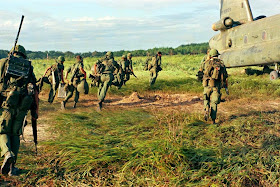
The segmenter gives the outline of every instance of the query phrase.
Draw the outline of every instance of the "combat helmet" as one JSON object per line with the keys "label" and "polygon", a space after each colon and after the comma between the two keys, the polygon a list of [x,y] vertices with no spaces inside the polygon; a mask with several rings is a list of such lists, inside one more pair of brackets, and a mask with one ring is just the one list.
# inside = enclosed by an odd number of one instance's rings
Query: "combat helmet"
{"label": "combat helmet", "polygon": [[62,56],[59,56],[58,58],[58,62],[64,62],[65,60],[66,59]]}
{"label": "combat helmet", "polygon": [[219,56],[219,52],[215,49],[211,49],[209,53],[209,56],[212,57],[218,57]]}
{"label": "combat helmet", "polygon": [[133,57],[132,56],[132,53],[128,53],[127,56],[129,58]]}
{"label": "combat helmet", "polygon": [[106,57],[110,58],[109,59],[113,58],[113,52],[109,51],[106,53]]}
{"label": "combat helmet", "polygon": [[22,57],[27,58],[26,52],[25,48],[21,45],[16,45],[15,48],[15,50],[13,51],[14,48],[11,49],[10,53],[14,52],[17,53],[22,56]]}

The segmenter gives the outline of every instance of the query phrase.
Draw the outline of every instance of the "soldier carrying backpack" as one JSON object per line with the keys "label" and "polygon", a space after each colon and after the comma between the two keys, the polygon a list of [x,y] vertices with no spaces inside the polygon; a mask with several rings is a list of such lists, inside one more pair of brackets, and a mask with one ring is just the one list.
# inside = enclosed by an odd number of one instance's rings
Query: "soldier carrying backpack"
{"label": "soldier carrying backpack", "polygon": [[217,112],[217,106],[220,102],[221,97],[221,93],[220,92],[221,88],[226,88],[227,93],[228,93],[227,86],[227,80],[228,76],[225,65],[223,63],[218,57],[219,53],[216,49],[211,49],[209,53],[209,59],[205,61],[203,73],[203,84],[204,90],[203,94],[204,104],[204,118],[207,122],[210,114],[210,116],[214,125],[215,123]]}
{"label": "soldier carrying backpack", "polygon": [[59,56],[56,63],[49,67],[48,67],[43,76],[39,81],[39,90],[41,91],[43,84],[45,83],[49,84],[51,88],[49,94],[48,102],[51,103],[52,103],[55,97],[60,81],[63,83],[64,83],[63,74],[64,67],[63,63],[65,62],[65,58],[63,56]]}
{"label": "soldier carrying backpack", "polygon": [[25,119],[25,117],[31,108],[35,109],[32,113],[32,122],[38,118],[38,91],[36,87],[36,78],[33,72],[33,67],[30,62],[27,58],[25,48],[20,45],[16,45],[11,51],[9,57],[4,59],[0,59],[0,90],[3,101],[1,108],[0,127],[0,140],[1,156],[4,156],[4,160],[1,169],[2,174],[16,175],[18,170],[15,166],[19,149],[20,143],[20,137]]}

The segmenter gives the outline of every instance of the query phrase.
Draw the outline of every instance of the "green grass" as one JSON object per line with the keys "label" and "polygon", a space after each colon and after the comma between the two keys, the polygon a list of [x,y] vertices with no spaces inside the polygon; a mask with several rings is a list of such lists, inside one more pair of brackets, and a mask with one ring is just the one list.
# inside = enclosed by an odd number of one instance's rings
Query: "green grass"
{"label": "green grass", "polygon": [[[6,182],[12,185],[31,186],[39,185],[56,186],[82,186],[83,184],[95,186],[279,186],[280,172],[279,166],[280,162],[279,150],[280,136],[279,132],[280,126],[279,110],[268,109],[246,109],[246,103],[240,102],[270,101],[280,95],[280,81],[269,82],[268,75],[245,75],[240,73],[241,69],[229,69],[229,83],[230,95],[223,107],[232,112],[226,115],[219,112],[220,126],[204,123],[202,113],[198,113],[175,109],[139,108],[120,108],[112,106],[107,107],[101,113],[95,112],[94,107],[81,108],[64,112],[58,111],[59,104],[49,105],[45,102],[41,102],[42,115],[47,116],[41,123],[48,124],[51,139],[40,143],[39,154],[36,158],[33,152],[34,147],[24,143],[21,148],[18,161],[18,165],[22,170],[21,176],[14,178],[1,178],[0,183]],[[163,56],[163,70],[159,74],[155,87],[148,87],[149,72],[142,72],[145,57],[134,58],[136,74],[139,79],[132,78],[120,91],[113,87],[109,91],[109,96],[127,96],[136,91],[142,95],[158,93],[189,93],[201,95],[203,90],[201,83],[197,82],[195,76],[202,56]],[[51,62],[45,64],[41,61],[34,61],[34,65],[37,77]],[[95,59],[85,59],[85,67],[88,72]],[[95,98],[96,88],[91,88],[90,94]],[[65,65],[69,66],[73,61],[68,60]]]}
{"label": "green grass", "polygon": [[[152,111],[140,109],[127,109],[124,113],[123,109],[107,110],[101,113],[80,109],[79,111],[62,113],[57,114],[50,128],[51,132],[58,135],[57,140],[43,142],[45,155],[34,168],[34,161],[24,160],[22,164],[28,161],[35,171],[28,172],[28,180],[23,184],[34,185],[40,185],[50,182],[57,184],[70,184],[75,185],[88,184],[104,186],[108,185],[117,186],[197,186],[221,185],[230,186],[240,186],[279,185],[278,180],[280,176],[279,169],[280,160],[279,151],[279,135],[280,123],[278,111],[264,112],[253,111],[239,116],[233,116],[221,126],[204,123],[200,114],[191,114],[183,112],[174,112]],[[45,167],[39,169],[42,162]],[[23,154],[30,154],[28,149]]]}

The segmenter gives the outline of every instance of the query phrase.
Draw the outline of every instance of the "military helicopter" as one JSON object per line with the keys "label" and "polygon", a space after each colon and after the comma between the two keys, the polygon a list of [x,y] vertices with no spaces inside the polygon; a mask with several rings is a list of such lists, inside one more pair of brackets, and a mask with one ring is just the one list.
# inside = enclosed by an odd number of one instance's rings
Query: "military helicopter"
{"label": "military helicopter", "polygon": [[224,62],[227,67],[231,68],[235,67],[258,66],[262,66],[268,69],[268,65],[275,65],[275,70],[270,72],[270,80],[276,80],[279,76],[280,50],[280,33],[279,29],[280,19],[280,14],[269,17],[261,16],[254,18],[253,17],[250,5],[249,0],[220,0],[220,20],[212,25],[212,29],[215,31],[220,31],[220,33],[210,39],[209,44],[210,48],[215,48],[221,53],[220,57]]}

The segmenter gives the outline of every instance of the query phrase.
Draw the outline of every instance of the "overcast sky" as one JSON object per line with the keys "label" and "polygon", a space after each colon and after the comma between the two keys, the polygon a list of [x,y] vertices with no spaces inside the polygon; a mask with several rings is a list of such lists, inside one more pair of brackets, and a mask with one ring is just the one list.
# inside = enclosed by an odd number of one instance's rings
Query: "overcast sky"
{"label": "overcast sky", "polygon": [[[40,51],[54,50],[80,52],[96,51],[146,49],[156,47],[176,47],[183,44],[206,42],[216,33],[211,30],[211,25],[215,22],[219,20],[219,0],[23,0],[1,0],[0,7],[0,49],[8,49],[12,48],[17,32],[21,16],[25,14],[25,19],[23,25],[19,41],[27,50]],[[254,17],[261,15],[271,16],[280,13],[280,0],[251,0],[251,6]]]}

